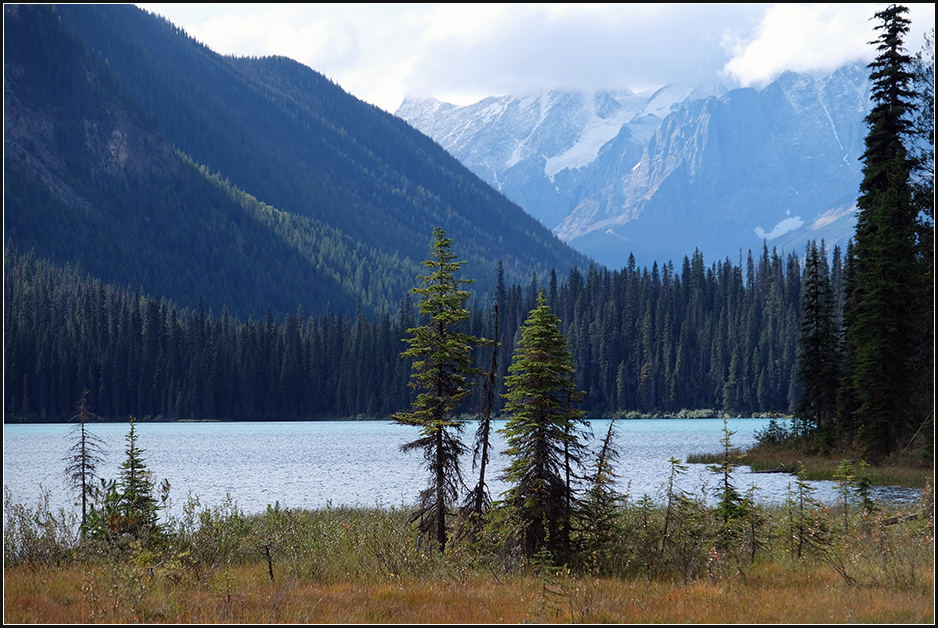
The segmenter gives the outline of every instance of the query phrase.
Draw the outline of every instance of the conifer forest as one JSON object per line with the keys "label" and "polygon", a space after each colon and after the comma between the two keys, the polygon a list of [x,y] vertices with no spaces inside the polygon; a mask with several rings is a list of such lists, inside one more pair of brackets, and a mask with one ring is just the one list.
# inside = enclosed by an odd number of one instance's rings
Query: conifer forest
{"label": "conifer forest", "polygon": [[[182,309],[167,301],[99,282],[74,268],[60,268],[8,246],[5,253],[6,355],[4,410],[8,416],[54,421],[68,416],[86,388],[89,392],[87,402],[100,415],[114,419],[135,415],[141,420],[308,420],[357,417],[382,418],[411,404],[410,360],[402,356],[408,330],[417,324],[417,311],[408,296],[398,309],[373,316],[330,313],[315,318],[300,311],[282,318],[236,320],[224,312]],[[499,318],[499,390],[510,362],[517,332],[543,288],[547,304],[559,316],[575,357],[579,389],[587,391],[581,406],[596,416],[623,413],[676,413],[683,409],[711,409],[736,415],[773,411],[785,413],[800,396],[793,374],[797,364],[802,272],[798,255],[782,256],[765,248],[757,258],[748,254],[744,265],[726,260],[707,266],[699,253],[675,267],[572,270],[568,276],[533,277],[528,285],[498,284],[493,304],[470,303],[471,316],[463,323],[466,334],[494,338],[496,304]],[[842,273],[839,250],[834,250],[831,277],[838,292]],[[492,348],[480,347],[474,357],[480,366],[490,363]],[[479,399],[466,400],[462,411],[473,412]]]}

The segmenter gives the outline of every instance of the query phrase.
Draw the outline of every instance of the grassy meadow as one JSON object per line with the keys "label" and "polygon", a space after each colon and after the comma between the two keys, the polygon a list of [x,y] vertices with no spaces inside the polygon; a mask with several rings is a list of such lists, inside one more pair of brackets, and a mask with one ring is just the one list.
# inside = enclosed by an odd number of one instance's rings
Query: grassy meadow
{"label": "grassy meadow", "polygon": [[472,526],[473,519],[453,518],[453,535],[444,557],[416,532],[406,508],[294,510],[276,504],[259,514],[246,514],[232,501],[207,507],[191,496],[180,517],[165,521],[151,537],[79,538],[75,513],[51,511],[42,500],[34,505],[4,503],[4,623],[696,623],[934,623],[934,551],[933,494],[925,487],[921,504],[897,510],[879,504],[864,506],[854,500],[827,505],[810,500],[810,491],[795,492],[783,507],[752,506],[742,517],[728,521],[691,494],[675,493],[665,505],[645,499],[618,502],[600,533],[574,529],[571,538],[576,550],[565,564],[525,558],[494,519]]}

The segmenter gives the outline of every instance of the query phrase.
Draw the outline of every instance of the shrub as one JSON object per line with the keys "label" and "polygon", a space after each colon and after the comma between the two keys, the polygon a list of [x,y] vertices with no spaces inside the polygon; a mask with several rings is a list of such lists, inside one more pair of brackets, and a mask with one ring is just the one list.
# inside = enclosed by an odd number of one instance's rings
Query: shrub
{"label": "shrub", "polygon": [[763,429],[756,432],[755,437],[758,444],[764,446],[780,445],[788,440],[792,433],[788,428],[778,422],[775,418],[771,418],[767,426]]}
{"label": "shrub", "polygon": [[243,542],[250,532],[250,527],[243,513],[229,494],[220,505],[203,508],[198,497],[191,495],[183,506],[183,518],[175,522],[174,547],[183,564],[198,578],[210,577],[219,569],[240,561]]}
{"label": "shrub", "polygon": [[64,564],[73,558],[79,543],[79,522],[77,514],[60,509],[55,513],[50,506],[51,492],[41,489],[41,496],[34,506],[13,503],[9,489],[4,486],[4,566],[13,566],[25,564]]}

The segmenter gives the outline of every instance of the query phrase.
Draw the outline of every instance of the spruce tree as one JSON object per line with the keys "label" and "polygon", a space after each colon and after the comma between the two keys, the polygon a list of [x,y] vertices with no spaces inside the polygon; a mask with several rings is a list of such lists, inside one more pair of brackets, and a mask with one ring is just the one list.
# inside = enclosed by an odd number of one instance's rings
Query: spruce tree
{"label": "spruce tree", "polygon": [[126,547],[127,540],[136,540],[145,545],[151,545],[165,540],[164,532],[157,522],[158,510],[164,507],[169,497],[169,482],[164,479],[160,487],[161,494],[159,501],[155,495],[155,484],[143,458],[144,450],[138,446],[135,417],[130,417],[130,430],[126,437],[125,459],[121,465],[118,480],[101,480],[98,497],[98,506],[89,512],[85,528],[90,538],[119,547]]}
{"label": "spruce tree", "polygon": [[569,526],[571,517],[573,490],[569,476],[570,468],[579,464],[582,447],[578,427],[584,412],[573,407],[582,395],[574,385],[575,368],[570,348],[561,331],[560,320],[545,303],[543,293],[538,296],[537,305],[521,328],[521,336],[506,382],[506,412],[509,417],[501,432],[506,438],[508,447],[503,453],[511,460],[502,477],[510,486],[504,494],[504,506],[521,542],[526,555],[532,556],[547,549],[555,556],[569,549]]}
{"label": "spruce tree", "polygon": [[465,423],[454,414],[471,390],[471,379],[478,371],[471,366],[470,351],[479,340],[458,330],[461,323],[470,316],[464,305],[470,294],[461,288],[473,280],[457,278],[456,274],[464,263],[451,251],[452,241],[441,228],[435,227],[430,250],[430,258],[423,263],[430,273],[419,277],[421,285],[411,291],[421,297],[417,307],[427,324],[407,330],[413,336],[407,340],[410,346],[402,355],[414,359],[411,386],[420,391],[410,411],[394,413],[391,418],[399,424],[420,427],[420,438],[402,446],[403,451],[422,450],[430,478],[428,487],[420,493],[420,502],[415,517],[420,531],[435,539],[441,553],[445,553],[447,539],[446,510],[457,498],[462,479],[459,459],[466,449],[459,437]]}
{"label": "spruce tree", "polygon": [[600,564],[609,564],[614,550],[614,546],[619,527],[618,523],[623,511],[624,496],[616,490],[615,485],[618,476],[615,470],[615,465],[620,454],[614,443],[614,431],[615,419],[609,423],[606,434],[596,455],[592,472],[585,478],[587,482],[587,490],[578,513],[579,527],[583,536],[583,550]]}
{"label": "spruce tree", "polygon": [[921,339],[920,314],[923,276],[917,254],[918,212],[913,201],[911,181],[912,162],[906,148],[911,129],[910,115],[913,109],[911,59],[905,52],[902,39],[908,30],[907,7],[891,5],[874,15],[881,23],[875,27],[880,33],[875,43],[880,54],[869,66],[871,72],[873,107],[867,118],[869,128],[863,158],[863,178],[857,203],[858,211],[845,322],[849,380],[845,393],[855,407],[851,418],[861,445],[871,459],[880,460],[904,444],[909,437],[914,405],[915,359]]}
{"label": "spruce tree", "polygon": [[[914,162],[913,171],[913,182],[916,198],[921,211],[930,219],[927,223],[933,227],[935,198],[934,193],[934,130],[935,126],[934,97],[934,27],[930,33],[926,33],[923,47],[915,56],[913,63],[913,73],[915,90],[919,105],[913,118],[913,142],[911,151]],[[922,243],[927,247],[933,247],[933,230],[929,229],[922,235],[927,241]]]}
{"label": "spruce tree", "polygon": [[708,470],[721,476],[716,489],[717,503],[714,512],[722,521],[722,525],[718,533],[718,542],[722,550],[734,544],[739,531],[736,525],[736,520],[745,517],[748,503],[739,492],[733,482],[732,475],[737,466],[730,459],[736,457],[736,453],[731,443],[731,438],[736,432],[728,429],[727,421],[724,416],[723,436],[720,441],[723,448],[723,457],[718,463],[708,466]]}
{"label": "spruce tree", "polygon": [[815,241],[810,241],[807,246],[801,298],[802,311],[798,358],[798,379],[804,391],[797,404],[796,410],[799,420],[799,432],[803,433],[818,430],[829,430],[837,412],[837,390],[840,374],[840,358],[839,336],[835,321],[834,306],[826,257],[823,247],[819,250]]}
{"label": "spruce tree", "polygon": [[125,459],[121,466],[117,486],[119,498],[118,508],[122,518],[121,531],[130,533],[139,538],[157,531],[157,511],[159,506],[154,493],[155,488],[151,473],[147,467],[143,457],[144,450],[139,447],[135,425],[137,420],[131,416],[129,432],[126,437]]}

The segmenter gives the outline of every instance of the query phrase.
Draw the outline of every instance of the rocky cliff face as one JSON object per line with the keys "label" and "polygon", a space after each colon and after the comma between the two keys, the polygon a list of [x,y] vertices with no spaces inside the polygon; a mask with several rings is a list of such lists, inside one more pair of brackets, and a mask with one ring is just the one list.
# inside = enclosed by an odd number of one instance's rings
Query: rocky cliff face
{"label": "rocky cliff face", "polygon": [[[24,33],[15,33],[4,58],[4,157],[7,168],[24,171],[27,177],[36,178],[67,206],[97,215],[91,196],[95,187],[105,181],[112,188],[126,185],[128,179],[149,174],[171,175],[179,172],[178,159],[153,122],[145,119],[116,89],[110,92],[107,74],[87,56],[77,42],[67,37],[60,39],[57,47],[40,48],[43,54],[25,54],[23,44],[15,40],[29,37]],[[18,5],[4,6],[4,16],[19,29],[26,19],[32,25],[33,15],[22,16]]]}
{"label": "rocky cliff face", "polygon": [[698,249],[709,259],[739,256],[766,243],[791,251],[803,248],[805,240],[825,238],[829,245],[846,242],[854,230],[853,208],[861,175],[859,162],[866,130],[864,119],[870,105],[866,68],[858,64],[845,67],[822,79],[788,72],[762,90],[668,87],[641,95],[628,92],[549,92],[538,96],[489,98],[473,105],[458,107],[432,100],[406,100],[396,114],[443,145],[447,150],[575,247],[611,267],[621,267],[632,253],[642,263],[681,259]]}

